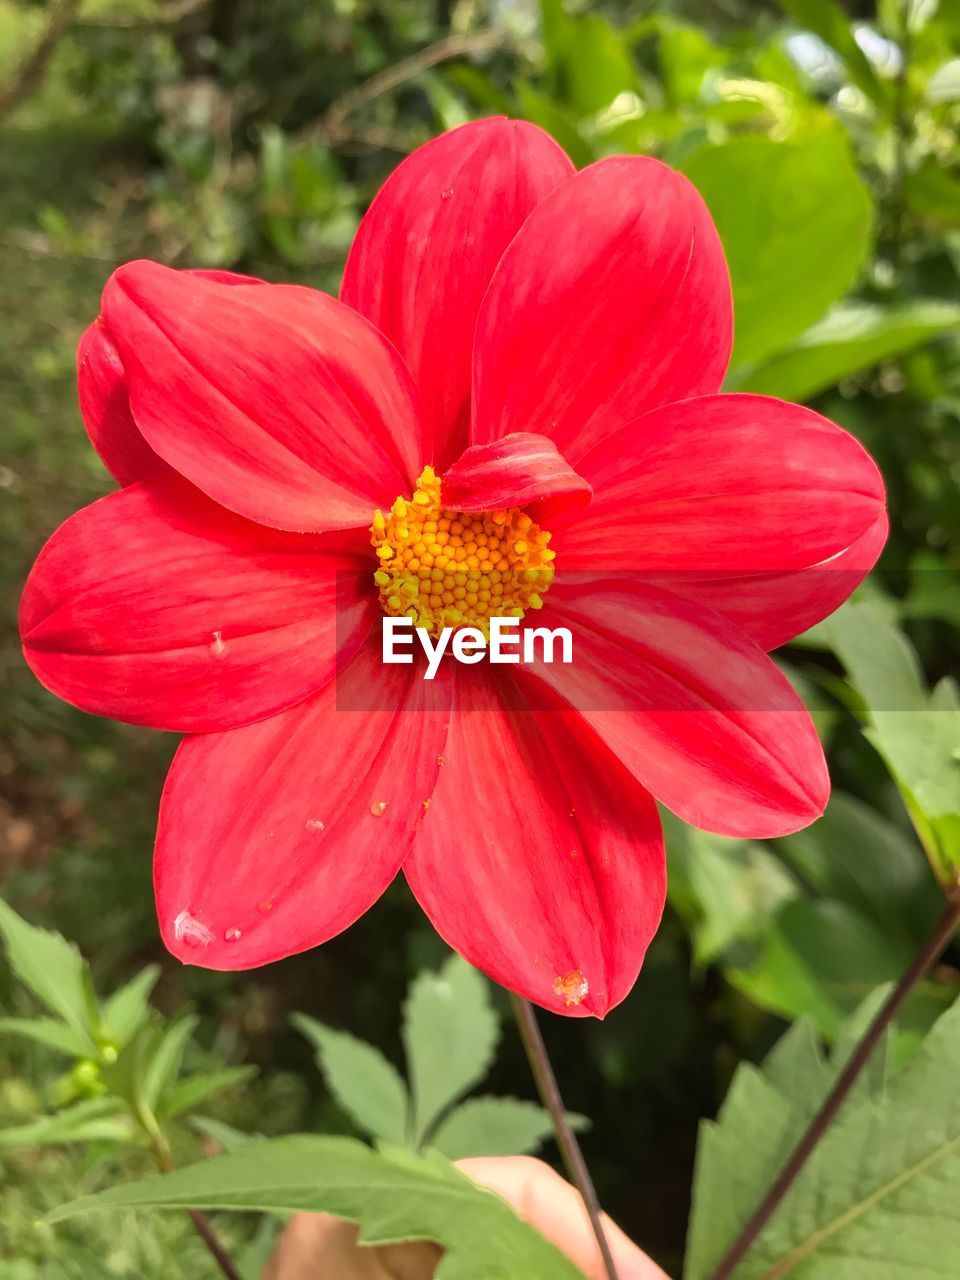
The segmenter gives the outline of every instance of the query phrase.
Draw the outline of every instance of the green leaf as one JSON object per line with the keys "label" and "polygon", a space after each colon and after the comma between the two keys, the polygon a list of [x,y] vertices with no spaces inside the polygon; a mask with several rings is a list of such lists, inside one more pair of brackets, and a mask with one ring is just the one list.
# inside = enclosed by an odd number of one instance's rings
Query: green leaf
{"label": "green leaf", "polygon": [[548,70],[553,83],[554,97],[581,116],[593,115],[608,107],[619,94],[638,91],[638,75],[628,48],[621,34],[600,14],[588,13],[572,16],[566,13],[561,0],[542,0],[543,28]]}
{"label": "green leaf", "polygon": [[294,1014],[290,1020],[316,1048],[318,1065],[323,1073],[331,1092],[339,1104],[365,1133],[384,1141],[402,1145],[407,1141],[408,1097],[404,1082],[394,1066],[372,1045],[345,1032],[332,1029],[306,1015]]}
{"label": "green leaf", "polygon": [[[957,1073],[960,1069],[960,1006],[955,1006],[941,1017],[914,1058],[891,1079],[879,1068],[849,1100],[736,1272],[737,1280],[861,1280],[950,1280],[960,1272],[960,1235],[954,1227],[960,1213],[960,1110],[955,1106]],[[849,1037],[830,1065],[820,1064],[817,1088],[809,1088],[809,1047],[788,1032],[787,1042],[780,1042],[777,1069],[740,1067],[717,1122],[702,1126],[685,1280],[706,1280],[801,1135],[849,1047]]]}
{"label": "green leaf", "polygon": [[682,167],[701,192],[718,226],[730,268],[734,294],[736,339],[733,368],[754,363],[784,349],[845,293],[855,280],[868,250],[872,219],[871,200],[850,155],[846,140],[835,131],[801,141],[783,142],[760,136],[744,137],[696,151]]}
{"label": "green leaf", "polygon": [[833,0],[776,0],[780,7],[804,29],[813,33],[834,50],[843,61],[851,80],[878,106],[885,112],[889,112],[891,103],[891,90],[878,76],[872,65],[857,43],[850,21],[840,5]]}
{"label": "green leaf", "polygon": [[773,395],[802,403],[844,379],[864,372],[887,360],[903,355],[925,342],[956,329],[960,321],[960,307],[946,302],[919,299],[907,303],[885,306],[863,303],[839,304],[784,351],[762,364],[743,370],[730,389]]}
{"label": "green leaf", "polygon": [[770,847],[756,841],[729,839],[702,832],[663,812],[670,871],[668,882],[671,902],[690,929],[697,963],[709,964],[735,943],[757,938],[783,903],[798,894],[796,882],[783,867]]}
{"label": "green leaf", "polygon": [[160,974],[159,965],[148,965],[104,1003],[102,1014],[102,1032],[121,1047],[126,1044],[146,1021],[150,1012],[149,997]]}
{"label": "green leaf", "polygon": [[179,1081],[170,1088],[163,1100],[161,1109],[164,1116],[173,1117],[193,1108],[215,1093],[232,1088],[247,1081],[256,1074],[257,1068],[249,1065],[224,1068],[215,1071],[193,1074]]}
{"label": "green leaf", "polygon": [[[508,1097],[479,1097],[469,1099],[449,1113],[436,1130],[429,1145],[452,1160],[472,1156],[504,1156],[536,1152],[553,1134],[552,1120],[544,1109],[532,1103]],[[580,1115],[567,1115],[574,1129],[582,1130],[589,1127],[589,1119]]]}
{"label": "green leaf", "polygon": [[499,1038],[499,1023],[489,999],[488,983],[477,971],[458,955],[452,955],[437,973],[421,972],[412,982],[404,1008],[403,1036],[411,1084],[414,1146],[419,1146],[440,1114],[483,1079],[491,1063]]}
{"label": "green leaf", "polygon": [[848,603],[822,625],[820,633],[840,659],[868,708],[870,724],[864,732],[879,752],[902,791],[907,807],[932,857],[960,865],[960,699],[956,686],[947,679],[927,693],[917,657],[905,636],[889,620],[885,611],[869,602]]}
{"label": "green leaf", "polygon": [[300,1210],[326,1212],[361,1224],[361,1242],[373,1244],[410,1240],[432,1240],[445,1248],[436,1272],[437,1280],[494,1280],[518,1277],[529,1280],[583,1280],[576,1268],[538,1233],[521,1220],[502,1199],[480,1188],[440,1159],[387,1156],[350,1139],[302,1136],[254,1142],[230,1154],[178,1170],[166,1176],[115,1188],[74,1201],[51,1214],[49,1221],[60,1221],[81,1213],[118,1207],[181,1210],[186,1207],[288,1213]]}
{"label": "green leaf", "polygon": [[213,1140],[223,1152],[229,1153],[251,1142],[262,1140],[262,1135],[254,1133],[246,1133],[226,1123],[210,1117],[192,1116],[190,1122],[191,1126],[200,1133]]}
{"label": "green leaf", "polygon": [[78,1036],[68,1025],[51,1019],[41,1018],[31,1019],[10,1017],[0,1019],[0,1033],[5,1032],[33,1040],[72,1057],[83,1057],[88,1051],[88,1043],[85,1037]]}
{"label": "green leaf", "polygon": [[179,1018],[166,1027],[145,1056],[142,1076],[139,1083],[138,1094],[141,1101],[152,1110],[157,1109],[166,1091],[171,1087],[179,1072],[185,1048],[199,1021],[193,1014]]}
{"label": "green leaf", "polygon": [[83,1101],[31,1123],[0,1130],[0,1149],[9,1148],[45,1146],[75,1142],[116,1141],[132,1141],[134,1132],[129,1118],[115,1099],[98,1098]]}
{"label": "green leaf", "polygon": [[0,933],[4,941],[11,969],[32,993],[69,1026],[90,1056],[97,1053],[96,1032],[97,1012],[86,965],[78,951],[59,934],[30,925],[0,898]]}

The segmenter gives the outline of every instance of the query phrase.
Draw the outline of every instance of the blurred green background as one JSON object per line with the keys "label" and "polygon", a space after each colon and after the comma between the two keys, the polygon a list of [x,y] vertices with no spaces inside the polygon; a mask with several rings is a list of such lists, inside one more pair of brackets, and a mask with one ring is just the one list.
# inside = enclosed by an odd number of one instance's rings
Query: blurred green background
{"label": "blurred green background", "polygon": [[[169,1013],[191,1003],[201,1015],[197,1061],[258,1064],[258,1080],[223,1094],[216,1115],[236,1128],[349,1130],[287,1018],[300,1009],[399,1054],[398,1010],[409,977],[444,952],[401,885],[348,933],[319,951],[236,977],[179,968],[159,948],[152,906],[150,855],[156,804],[174,738],[86,717],[45,694],[21,663],[15,625],[18,590],[41,543],[64,517],[111,487],[86,441],[75,400],[74,349],[114,265],[144,254],[174,265],[229,267],[334,291],[355,226],[380,182],[404,154],[438,132],[478,116],[503,113],[542,124],[581,165],[610,152],[649,152],[686,171],[704,194],[720,227],[734,276],[738,338],[729,384],[807,402],[854,432],[875,454],[888,481],[893,531],[884,558],[864,592],[887,650],[862,661],[825,633],[783,654],[828,743],[837,799],[811,832],[770,844],[722,841],[670,825],[671,906],[635,992],[603,1025],[550,1019],[545,1029],[569,1105],[594,1121],[583,1143],[606,1207],[670,1269],[683,1251],[697,1119],[715,1112],[736,1062],[760,1055],[788,1020],[806,1012],[827,1040],[868,991],[900,973],[939,908],[934,875],[948,836],[920,820],[918,838],[880,756],[861,731],[873,660],[910,664],[907,636],[928,684],[955,670],[960,649],[960,0],[897,0],[839,5],[830,0],[671,0],[564,7],[559,0],[271,0],[61,0],[0,4],[0,14],[0,516],[3,649],[0,760],[0,889],[30,920],[52,924],[82,947],[104,992],[153,959],[164,965],[156,1002]],[[68,1197],[90,1171],[90,1152],[23,1152],[0,1163],[0,1277],[206,1275],[209,1265],[179,1220],[139,1221],[135,1233],[104,1241],[95,1222],[37,1234],[37,1208]],[[26,1122],[70,1086],[42,1050],[11,1042],[0,1045],[0,1125]],[[949,961],[919,991],[901,1028],[902,1053],[960,988],[960,975]],[[533,1097],[519,1045],[508,1034],[488,1083],[494,1092]],[[0,972],[0,1007],[22,1013],[26,998]]]}

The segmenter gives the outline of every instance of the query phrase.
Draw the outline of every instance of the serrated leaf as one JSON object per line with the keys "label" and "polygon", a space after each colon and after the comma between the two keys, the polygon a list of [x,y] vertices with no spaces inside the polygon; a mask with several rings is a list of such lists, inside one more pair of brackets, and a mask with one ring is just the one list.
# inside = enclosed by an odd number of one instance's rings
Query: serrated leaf
{"label": "serrated leaf", "polygon": [[[854,282],[865,259],[870,240],[872,209],[870,197],[852,160],[845,138],[837,131],[798,141],[783,142],[760,136],[744,137],[699,149],[681,166],[703,196],[720,231],[731,274],[737,323],[731,384],[736,386],[737,370],[783,350],[825,313]],[[808,269],[811,261],[817,261],[817,271]]]}
{"label": "serrated leaf", "polygon": [[248,1080],[257,1073],[257,1068],[253,1066],[235,1066],[191,1075],[177,1082],[167,1090],[166,1095],[162,1100],[161,1112],[163,1116],[174,1117],[200,1104],[215,1093],[231,1088]]}
{"label": "serrated leaf", "polygon": [[[956,1080],[960,1065],[960,1004],[941,1017],[910,1064],[891,1079],[877,1070],[845,1107],[735,1273],[738,1280],[862,1280],[952,1280],[960,1271],[960,1143],[960,1109],[956,1105]],[[803,1131],[819,1101],[815,1090],[798,1097],[795,1086],[805,1076],[800,1043],[780,1049],[780,1072],[740,1067],[717,1123],[703,1127],[699,1151],[686,1280],[706,1280]],[[830,1064],[827,1080],[836,1075],[852,1036]]]}
{"label": "serrated leaf", "polygon": [[412,982],[404,1008],[403,1036],[411,1085],[414,1146],[419,1146],[443,1112],[483,1079],[491,1064],[499,1037],[499,1022],[490,1002],[487,982],[478,971],[457,955],[452,955],[436,973],[422,971]]}
{"label": "serrated leaf", "polygon": [[[478,1097],[469,1099],[451,1111],[438,1126],[429,1145],[452,1160],[473,1156],[507,1156],[536,1152],[553,1134],[552,1121],[547,1111],[533,1103],[508,1097]],[[567,1118],[575,1130],[589,1129],[589,1120],[582,1115],[568,1114]]]}
{"label": "serrated leaf", "polygon": [[0,1148],[34,1147],[76,1142],[111,1141],[131,1141],[134,1135],[130,1121],[116,1100],[108,1098],[96,1098],[82,1101],[60,1111],[33,1122],[0,1130]]}
{"label": "serrated leaf", "polygon": [[349,1139],[305,1136],[260,1141],[221,1157],[178,1170],[166,1176],[115,1188],[74,1201],[53,1213],[47,1221],[57,1222],[78,1214],[117,1207],[165,1209],[202,1208],[288,1213],[300,1210],[326,1212],[361,1224],[360,1239],[368,1245],[410,1240],[433,1240],[445,1248],[436,1273],[437,1280],[583,1280],[582,1275],[565,1256],[519,1218],[504,1200],[478,1187],[446,1163],[409,1155],[398,1161]]}
{"label": "serrated leaf", "polygon": [[12,970],[32,993],[69,1026],[84,1046],[84,1052],[96,1054],[96,1007],[86,966],[78,950],[57,933],[41,929],[27,923],[0,898],[0,930]]}
{"label": "serrated leaf", "polygon": [[88,1042],[65,1023],[45,1018],[30,1019],[9,1017],[0,1019],[0,1033],[4,1032],[26,1038],[45,1045],[71,1057],[79,1057],[85,1055],[89,1050]]}
{"label": "serrated leaf", "polygon": [[149,997],[160,975],[160,968],[156,965],[149,965],[122,987],[104,1003],[102,1010],[102,1032],[121,1047],[127,1044],[145,1022],[150,1012]]}
{"label": "serrated leaf", "polygon": [[787,348],[765,362],[743,370],[730,384],[729,389],[771,395],[798,402],[804,402],[842,380],[869,370],[884,361],[907,353],[923,343],[955,329],[960,323],[960,307],[943,301],[918,299],[901,305],[878,305],[866,303],[839,304]]}
{"label": "serrated leaf", "polygon": [[330,1028],[307,1015],[294,1014],[290,1020],[316,1048],[318,1064],[334,1097],[364,1132],[384,1141],[402,1145],[407,1141],[409,1103],[405,1084],[396,1069],[374,1046],[345,1032]]}

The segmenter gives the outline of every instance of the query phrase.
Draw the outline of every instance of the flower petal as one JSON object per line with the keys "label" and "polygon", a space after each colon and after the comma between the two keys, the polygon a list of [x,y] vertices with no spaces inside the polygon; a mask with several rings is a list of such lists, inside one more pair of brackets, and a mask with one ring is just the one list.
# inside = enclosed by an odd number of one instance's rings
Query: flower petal
{"label": "flower petal", "polygon": [[559,146],[540,129],[526,122],[490,119],[467,124],[425,144],[400,164],[381,189],[361,223],[345,269],[340,299],[366,316],[395,344],[415,376],[437,447],[435,462],[443,468],[467,445],[470,355],[479,307],[499,258],[526,218],[547,193],[573,173],[573,165]]}
{"label": "flower petal", "polygon": [[147,262],[135,262],[115,271],[104,292],[102,315],[127,373],[133,417],[150,446],[182,475],[228,509],[271,527],[314,532],[368,525],[374,509],[411,490],[428,452],[409,375],[393,348],[365,320],[333,298],[292,284],[234,288]]}
{"label": "flower petal", "polygon": [[721,614],[741,628],[765,649],[772,650],[801,634],[834,612],[860,584],[879,558],[889,533],[889,522],[884,512],[855,543],[827,561],[808,568],[783,572],[772,571],[749,574],[656,574],[656,585],[703,604]]}
{"label": "flower petal", "polygon": [[[78,349],[78,388],[81,414],[91,442],[107,469],[122,486],[171,473],[171,469],[148,445],[137,428],[130,409],[126,374],[119,355],[99,317],[82,335]],[[201,270],[188,273],[224,284],[248,285],[263,283],[255,278],[224,271]]]}
{"label": "flower petal", "polygon": [[[323,943],[347,927],[377,899],[398,871],[434,786],[448,721],[442,685],[423,681],[419,667],[383,667],[376,646],[366,646],[338,678],[317,695],[271,719],[227,733],[187,738],[176,755],[162,797],[155,860],[155,888],[161,932],[168,949],[184,962],[215,969],[241,969],[268,963]],[[374,682],[381,691],[377,708],[353,709],[368,699]]]}
{"label": "flower petal", "polygon": [[518,430],[548,435],[572,465],[605,435],[653,408],[685,398],[719,391],[732,346],[732,309],[729,278],[719,239],[703,201],[688,180],[657,161],[642,157],[615,157],[596,162],[553,191],[530,216],[503,256],[484,300],[478,321],[474,357],[472,441],[481,444]]}
{"label": "flower petal", "polygon": [[91,712],[157,728],[202,731],[231,727],[272,714],[297,702],[332,679],[336,661],[354,651],[375,614],[368,550],[348,535],[293,535],[265,529],[224,511],[177,476],[118,490],[71,517],[50,539],[31,572],[22,600],[20,621],[26,659],[43,684],[60,697]]}
{"label": "flower petal", "polygon": [[439,779],[422,828],[403,867],[411,888],[441,936],[467,959],[504,986],[557,1013],[602,1016],[629,993],[662,915],[666,880],[662,837],[655,803],[577,717],[557,702],[533,712],[509,677],[485,665],[456,673],[454,711]]}
{"label": "flower petal", "polygon": [[539,662],[518,669],[521,681],[541,680],[580,713],[636,779],[678,816],[697,827],[728,836],[771,837],[799,830],[821,815],[829,793],[829,779],[820,742],[804,705],[772,660],[738,627],[701,605],[647,584],[622,580],[586,579],[573,584],[567,575],[555,581],[536,624],[546,627],[566,626],[572,634],[573,661],[566,665]]}
{"label": "flower petal", "polygon": [[172,469],[150,447],[137,428],[131,412],[126,374],[119,356],[102,323],[98,318],[82,335],[77,352],[79,401],[82,418],[91,442],[109,472],[122,485],[173,474]]}
{"label": "flower petal", "polygon": [[685,573],[795,570],[816,565],[847,548],[871,528],[884,511],[884,483],[875,463],[857,439],[810,409],[763,396],[732,394],[699,398],[656,409],[607,438],[580,461],[578,468],[591,483],[596,495],[589,511],[555,541],[559,564],[570,570],[633,570],[674,573],[680,583]]}
{"label": "flower petal", "polygon": [[552,442],[545,437],[526,433],[515,433],[497,441],[469,447],[442,477],[443,502],[447,508],[462,511],[486,511],[532,505],[531,515],[538,521],[551,520],[563,522],[574,518],[590,502],[592,487],[567,464]]}

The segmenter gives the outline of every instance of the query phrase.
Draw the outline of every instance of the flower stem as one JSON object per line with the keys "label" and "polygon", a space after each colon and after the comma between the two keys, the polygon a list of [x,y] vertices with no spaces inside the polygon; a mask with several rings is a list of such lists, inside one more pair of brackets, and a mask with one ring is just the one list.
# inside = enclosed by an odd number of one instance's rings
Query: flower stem
{"label": "flower stem", "polygon": [[912,990],[936,962],[951,940],[960,922],[960,892],[954,890],[932,932],[907,970],[903,974],[862,1037],[841,1073],[778,1176],[711,1276],[709,1280],[729,1280],[797,1178],[840,1110],[876,1048]]}
{"label": "flower stem", "polygon": [[[203,1241],[226,1280],[244,1280],[205,1213],[197,1209],[186,1209],[187,1213],[197,1233]],[[145,1108],[139,1108],[138,1117],[147,1134],[154,1158],[160,1171],[165,1174],[174,1170],[173,1157],[166,1137],[152,1112]]]}
{"label": "flower stem", "polygon": [[527,1000],[511,992],[510,998],[520,1035],[540,1097],[552,1120],[557,1143],[568,1175],[582,1197],[602,1259],[609,1280],[619,1280],[616,1268],[603,1226],[602,1213],[594,1186],[576,1136],[570,1125],[545,1043],[534,1010]]}

